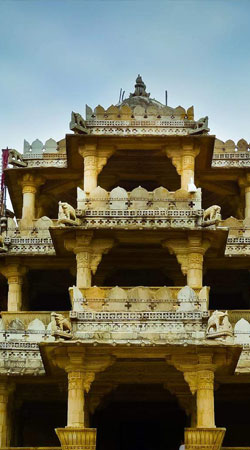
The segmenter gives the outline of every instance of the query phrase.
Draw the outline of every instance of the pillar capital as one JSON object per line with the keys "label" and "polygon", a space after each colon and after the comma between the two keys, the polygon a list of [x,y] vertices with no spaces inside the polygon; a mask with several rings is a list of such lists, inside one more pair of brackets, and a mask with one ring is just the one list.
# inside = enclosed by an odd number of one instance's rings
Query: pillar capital
{"label": "pillar capital", "polygon": [[45,179],[43,177],[36,175],[28,173],[25,173],[19,182],[22,188],[22,192],[25,193],[31,193],[35,194],[36,193],[38,188],[45,183]]}
{"label": "pillar capital", "polygon": [[170,254],[175,254],[178,262],[180,264],[183,275],[187,275],[187,283],[190,287],[194,288],[198,288],[202,287],[203,269],[203,264],[204,254],[211,244],[208,239],[202,239],[202,234],[198,232],[197,233],[189,233],[186,239],[175,239],[169,240],[162,242],[162,246],[169,249]]}
{"label": "pillar capital", "polygon": [[177,172],[181,177],[181,188],[187,190],[188,190],[188,185],[191,181],[191,179],[194,179],[195,161],[196,156],[200,153],[200,148],[191,141],[190,143],[185,140],[181,142],[179,146],[175,148],[166,148],[166,155],[171,159],[173,164],[176,168]]}
{"label": "pillar capital", "polygon": [[97,156],[97,145],[95,144],[86,144],[82,146],[79,146],[78,151],[80,155],[84,158],[90,156],[94,157]]}
{"label": "pillar capital", "polygon": [[112,248],[114,244],[114,240],[110,239],[93,239],[93,232],[86,231],[86,233],[82,233],[74,238],[65,239],[64,244],[66,249],[75,253],[76,257],[77,269],[77,287],[82,288],[86,288],[91,286],[91,272],[95,274],[99,264],[101,262],[103,254],[106,254]]}

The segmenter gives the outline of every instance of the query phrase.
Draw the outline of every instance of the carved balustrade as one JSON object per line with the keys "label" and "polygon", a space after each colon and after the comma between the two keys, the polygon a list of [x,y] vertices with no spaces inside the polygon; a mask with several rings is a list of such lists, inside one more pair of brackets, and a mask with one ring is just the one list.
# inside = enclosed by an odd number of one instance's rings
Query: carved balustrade
{"label": "carved balustrade", "polygon": [[2,234],[2,251],[0,246],[0,252],[16,255],[23,254],[38,254],[51,255],[55,254],[54,246],[50,234],[49,228],[57,225],[57,220],[52,220],[45,216],[38,219],[32,220],[30,226],[26,227],[22,227],[22,221],[17,219],[16,223],[12,218],[8,218],[6,230]]}
{"label": "carved balustrade", "polygon": [[146,312],[153,311],[207,311],[209,295],[209,288],[207,287],[192,289],[187,286],[185,288],[179,287],[146,287],[140,286],[138,287],[92,287],[85,289],[77,289],[77,294],[74,287],[69,289],[71,299],[74,310],[77,304],[82,305],[93,311],[117,311],[121,312],[130,311],[142,311]]}
{"label": "carved balustrade", "polygon": [[239,140],[237,144],[232,140],[228,140],[224,142],[218,139],[215,140],[214,155],[213,153],[212,167],[233,168],[231,167],[241,168],[245,168],[250,167],[250,145],[243,139]]}
{"label": "carved balustrade", "polygon": [[118,187],[109,192],[98,186],[89,194],[78,188],[78,200],[76,216],[81,219],[81,224],[87,228],[95,227],[100,228],[105,228],[114,227],[126,229],[131,228],[135,229],[140,227],[145,228],[157,228],[174,226],[187,227],[196,227],[203,217],[203,211],[201,205],[201,191],[199,188],[195,193],[190,193],[185,190],[180,189],[175,192],[169,192],[166,188],[160,187],[150,192],[140,186],[129,192],[122,188]]}

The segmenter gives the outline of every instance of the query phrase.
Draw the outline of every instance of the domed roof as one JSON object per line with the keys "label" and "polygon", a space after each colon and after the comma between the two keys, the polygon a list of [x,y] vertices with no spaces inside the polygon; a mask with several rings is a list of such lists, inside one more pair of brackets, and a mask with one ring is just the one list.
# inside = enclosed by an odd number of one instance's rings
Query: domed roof
{"label": "domed roof", "polygon": [[155,99],[151,98],[150,97],[150,93],[146,93],[146,86],[142,79],[141,75],[138,75],[136,79],[135,88],[135,89],[134,93],[130,93],[130,95],[128,98],[121,100],[123,101],[116,106],[128,105],[128,106],[133,109],[137,106],[141,106],[142,107],[147,108],[150,106],[155,106],[159,109],[161,108],[165,108],[165,105]]}

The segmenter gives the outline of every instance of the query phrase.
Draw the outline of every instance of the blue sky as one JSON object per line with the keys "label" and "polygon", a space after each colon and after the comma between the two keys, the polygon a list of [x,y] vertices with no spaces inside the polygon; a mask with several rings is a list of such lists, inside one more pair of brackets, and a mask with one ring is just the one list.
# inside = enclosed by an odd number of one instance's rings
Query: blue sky
{"label": "blue sky", "polygon": [[100,103],[105,107],[118,101],[120,87],[124,88],[127,94],[132,91],[137,73],[141,74],[152,96],[164,103],[164,90],[168,90],[169,105],[187,107],[194,105],[196,119],[208,115],[211,132],[224,140],[231,138],[237,140],[243,137],[250,142],[249,100],[250,96],[250,0],[156,0],[152,1],[142,0],[88,0],[0,0],[0,148],[15,148],[22,151],[24,138],[31,142],[37,137],[43,141],[51,137],[59,141],[69,130],[68,125],[72,109],[84,114],[86,103],[93,107]]}

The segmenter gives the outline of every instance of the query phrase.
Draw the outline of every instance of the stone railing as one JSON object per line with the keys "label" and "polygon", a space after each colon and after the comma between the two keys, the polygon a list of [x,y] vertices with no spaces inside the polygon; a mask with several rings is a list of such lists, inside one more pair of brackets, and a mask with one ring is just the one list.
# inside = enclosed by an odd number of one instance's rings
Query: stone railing
{"label": "stone railing", "polygon": [[209,287],[204,287],[201,289],[192,289],[188,286],[184,287],[145,287],[141,286],[137,287],[117,287],[93,287],[86,289],[69,288],[69,292],[74,310],[80,311],[86,309],[94,311],[98,311],[137,312],[141,311],[145,312],[154,311],[152,312],[169,311],[177,312],[186,311],[207,311],[208,307],[209,293]]}
{"label": "stone railing", "polygon": [[62,141],[57,142],[53,139],[49,139],[43,144],[38,138],[30,144],[25,139],[24,142],[23,154],[21,154],[15,150],[10,150],[11,157],[9,159],[8,164],[19,166],[24,166],[29,168],[48,167],[54,167],[63,168],[67,167],[67,160],[65,143],[65,139],[60,140]]}
{"label": "stone railing", "polygon": [[248,219],[242,220],[238,220],[233,217],[228,218],[228,219],[221,221],[219,225],[222,227],[227,227],[229,230],[225,251],[225,256],[235,257],[242,256],[250,255],[250,227],[248,223]]}
{"label": "stone railing", "polygon": [[250,145],[243,139],[239,140],[237,144],[231,140],[224,142],[216,138],[215,142],[213,158],[212,163],[212,167],[237,167],[239,168],[250,167]]}
{"label": "stone railing", "polygon": [[49,228],[57,225],[57,220],[52,220],[45,216],[38,219],[33,220],[33,224],[28,228],[23,228],[19,219],[16,223],[12,218],[8,218],[6,231],[2,232],[3,246],[3,251],[8,253],[17,255],[24,254],[26,255],[31,254],[39,254],[50,255],[55,254],[53,243],[50,234]]}
{"label": "stone railing", "polygon": [[[47,312],[31,311],[27,312],[21,311],[15,312],[3,311],[1,312],[0,327],[0,341],[7,341],[22,340],[26,342],[31,341],[52,340],[54,341],[52,334],[51,312]],[[69,312],[61,312],[65,317],[69,317]]]}
{"label": "stone railing", "polygon": [[118,187],[109,192],[99,186],[89,194],[78,188],[77,209],[76,216],[81,219],[82,225],[88,228],[107,228],[111,227],[129,229],[135,229],[139,227],[144,229],[151,228],[186,227],[186,228],[195,227],[202,221],[203,215],[203,211],[201,205],[201,190],[199,189],[192,193],[185,190],[180,189],[175,192],[169,192],[166,188],[160,187],[150,192],[140,186],[129,192],[122,188]]}
{"label": "stone railing", "polygon": [[109,192],[99,186],[89,194],[85,193],[82,189],[78,188],[77,210],[81,210],[86,214],[90,210],[99,211],[108,210],[112,211],[153,210],[166,210],[170,211],[183,210],[195,211],[196,213],[202,209],[201,200],[201,188],[192,193],[182,189],[172,192],[163,187],[160,187],[151,192],[145,189],[140,186],[129,192],[119,186]]}

